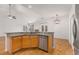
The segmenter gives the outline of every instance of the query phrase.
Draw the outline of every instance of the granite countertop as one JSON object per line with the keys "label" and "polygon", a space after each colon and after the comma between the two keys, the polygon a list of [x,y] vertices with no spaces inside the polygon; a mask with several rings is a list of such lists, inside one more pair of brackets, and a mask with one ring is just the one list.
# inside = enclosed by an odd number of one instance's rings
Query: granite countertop
{"label": "granite countertop", "polygon": [[7,33],[6,32],[7,36],[11,36],[9,37],[14,36],[27,35],[42,35],[46,36],[53,35],[55,33],[53,32],[13,32],[9,33]]}

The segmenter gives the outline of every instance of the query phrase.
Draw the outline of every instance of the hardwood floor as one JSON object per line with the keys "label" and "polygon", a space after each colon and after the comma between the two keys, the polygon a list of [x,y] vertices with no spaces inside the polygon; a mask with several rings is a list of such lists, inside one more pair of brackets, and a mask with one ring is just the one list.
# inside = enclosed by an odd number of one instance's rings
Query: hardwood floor
{"label": "hardwood floor", "polygon": [[71,46],[68,41],[69,40],[60,39],[56,39],[56,47],[57,48],[53,49],[53,54],[56,55],[73,55],[73,50]]}
{"label": "hardwood floor", "polygon": [[48,53],[37,48],[36,49],[32,49],[22,50],[14,54],[17,55],[48,55]]}
{"label": "hardwood floor", "polygon": [[5,46],[5,41],[4,37],[0,37],[0,53],[4,53],[4,49],[5,47],[4,44]]}
{"label": "hardwood floor", "polygon": [[[52,53],[50,54],[46,52],[39,49],[31,49],[21,50],[15,53],[15,55],[73,55],[73,51],[68,41],[63,39],[55,39],[56,41],[56,46],[53,50],[52,48]],[[9,55],[9,53],[4,53],[4,42],[3,41],[5,40],[0,40],[0,54],[5,55]]]}

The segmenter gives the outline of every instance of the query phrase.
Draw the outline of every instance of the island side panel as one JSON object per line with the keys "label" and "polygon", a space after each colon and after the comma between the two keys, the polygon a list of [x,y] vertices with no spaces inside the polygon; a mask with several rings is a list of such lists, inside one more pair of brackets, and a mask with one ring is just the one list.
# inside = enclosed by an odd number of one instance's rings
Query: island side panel
{"label": "island side panel", "polygon": [[54,41],[53,35],[49,35],[48,38],[48,53],[52,53],[53,47],[53,39]]}
{"label": "island side panel", "polygon": [[7,53],[8,51],[11,55],[12,54],[11,50],[12,46],[11,42],[12,44],[11,37],[8,36],[7,39]]}

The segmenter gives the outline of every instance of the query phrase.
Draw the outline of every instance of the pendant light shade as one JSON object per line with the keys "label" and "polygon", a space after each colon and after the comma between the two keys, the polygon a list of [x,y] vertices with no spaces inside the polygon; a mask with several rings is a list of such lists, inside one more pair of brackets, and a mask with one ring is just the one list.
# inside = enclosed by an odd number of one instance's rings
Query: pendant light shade
{"label": "pendant light shade", "polygon": [[15,19],[16,19],[16,17],[12,15],[12,8],[11,10],[12,7],[10,3],[9,5],[9,12],[8,19],[12,20]]}
{"label": "pendant light shade", "polygon": [[58,14],[56,14],[56,19],[54,20],[55,24],[59,24],[60,22],[60,20],[58,18]]}

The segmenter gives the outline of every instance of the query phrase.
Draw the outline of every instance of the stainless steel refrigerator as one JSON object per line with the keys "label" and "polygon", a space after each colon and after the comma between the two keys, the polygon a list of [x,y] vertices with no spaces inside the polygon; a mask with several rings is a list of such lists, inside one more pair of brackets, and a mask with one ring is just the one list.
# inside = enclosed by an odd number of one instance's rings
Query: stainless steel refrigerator
{"label": "stainless steel refrigerator", "polygon": [[[79,55],[79,4],[76,4],[75,7],[75,17],[73,21],[74,21],[73,24],[73,35],[74,39],[73,43],[74,47],[74,53],[75,55]],[[76,20],[77,20],[77,21],[76,22]]]}

